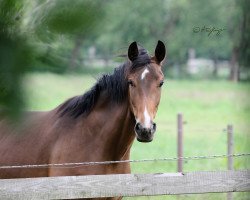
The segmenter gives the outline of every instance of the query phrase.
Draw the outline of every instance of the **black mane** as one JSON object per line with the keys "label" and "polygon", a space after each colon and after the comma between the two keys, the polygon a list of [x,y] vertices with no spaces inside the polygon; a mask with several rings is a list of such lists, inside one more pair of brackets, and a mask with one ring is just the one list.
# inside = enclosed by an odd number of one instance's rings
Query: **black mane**
{"label": "black mane", "polygon": [[76,118],[82,115],[87,115],[91,112],[99,97],[101,92],[105,91],[110,100],[115,103],[120,103],[126,100],[128,91],[127,77],[127,73],[130,69],[133,71],[146,65],[150,64],[151,60],[145,49],[141,48],[138,56],[132,63],[129,61],[126,62],[113,70],[115,71],[111,74],[105,74],[97,80],[96,84],[88,91],[82,95],[71,98],[67,100],[67,101],[60,105],[58,111],[61,117],[67,115]]}

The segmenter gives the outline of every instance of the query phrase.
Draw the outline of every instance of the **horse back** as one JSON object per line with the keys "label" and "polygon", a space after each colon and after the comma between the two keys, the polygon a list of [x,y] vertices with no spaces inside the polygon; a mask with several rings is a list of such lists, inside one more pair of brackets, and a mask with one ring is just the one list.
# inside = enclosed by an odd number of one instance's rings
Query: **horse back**
{"label": "horse back", "polygon": [[[0,118],[0,166],[26,165],[28,164],[33,165],[45,163],[48,163],[49,159],[50,144],[51,144],[54,136],[50,134],[50,130],[53,125],[53,116],[51,112],[25,112],[20,121],[16,123],[9,120],[5,118]],[[48,176],[48,169],[0,169],[0,178],[12,178],[31,177]]]}

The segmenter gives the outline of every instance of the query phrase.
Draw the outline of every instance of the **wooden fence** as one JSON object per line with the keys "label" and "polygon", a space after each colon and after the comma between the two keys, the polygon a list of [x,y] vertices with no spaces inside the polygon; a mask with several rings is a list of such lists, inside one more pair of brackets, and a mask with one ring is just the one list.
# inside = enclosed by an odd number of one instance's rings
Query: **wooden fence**
{"label": "wooden fence", "polygon": [[243,192],[250,191],[250,170],[242,170],[240,171],[225,171],[203,172],[177,173],[141,174],[130,174],[108,175],[75,176],[63,177],[30,178],[24,179],[4,179],[0,180],[0,195],[1,199],[9,200],[52,199],[63,199],[86,198],[105,197],[128,196],[153,195],[164,195],[187,194],[207,193],[228,192]]}
{"label": "wooden fence", "polygon": [[[184,152],[184,140],[183,142],[184,134],[184,129],[183,125],[186,123],[183,119],[183,115],[182,113],[178,113],[177,118],[177,158],[179,158],[177,161],[177,172],[182,172],[183,170],[183,164],[184,160],[180,158],[184,157],[183,150]],[[233,146],[234,141],[233,137],[233,126],[231,125],[227,125],[227,155],[233,155],[234,151]],[[229,156],[227,157],[228,161],[228,170],[232,170],[234,169],[233,164],[233,156]]]}
{"label": "wooden fence", "polygon": [[[179,158],[177,161],[177,170],[178,172],[182,172],[183,170],[183,159],[179,159],[183,157],[183,143],[184,145],[183,138],[183,133],[184,131],[183,126],[185,123],[183,120],[183,115],[182,113],[178,113],[177,118],[177,157]],[[233,139],[233,126],[231,125],[227,125],[227,155],[233,155],[234,150],[233,147],[234,142]],[[234,169],[233,162],[233,156],[229,156],[227,157],[228,161],[228,165],[227,169],[229,170],[233,170]],[[228,192],[227,195],[227,200],[233,200],[233,194],[230,192]]]}

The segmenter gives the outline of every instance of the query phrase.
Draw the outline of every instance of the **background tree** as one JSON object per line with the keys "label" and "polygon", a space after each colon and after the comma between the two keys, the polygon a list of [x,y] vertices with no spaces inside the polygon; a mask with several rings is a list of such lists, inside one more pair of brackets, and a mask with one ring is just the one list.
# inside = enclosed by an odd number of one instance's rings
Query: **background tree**
{"label": "background tree", "polygon": [[0,107],[1,111],[15,118],[17,111],[24,105],[23,98],[23,94],[21,90],[21,77],[25,72],[29,70],[30,64],[33,58],[32,48],[28,41],[28,38],[22,33],[21,28],[21,18],[24,12],[23,7],[24,1],[7,0],[5,1],[0,1],[0,6],[1,10],[0,15]]}
{"label": "background tree", "polygon": [[[17,1],[13,0],[1,0],[0,3],[0,87],[0,111],[12,117],[18,116],[24,107],[23,94],[21,82],[22,75],[28,71],[46,69],[52,71],[62,71],[66,69],[64,50],[65,46],[70,46],[72,39],[81,35],[85,36],[91,34],[96,24],[101,21],[101,11],[102,5],[101,1],[79,0],[74,0],[70,2],[70,7],[68,1],[64,0],[57,0],[53,1],[43,0],[32,1],[24,0]],[[71,57],[66,56],[67,64],[69,59],[75,59],[73,55]],[[75,51],[73,46],[73,52]]]}
{"label": "background tree", "polygon": [[246,0],[241,0],[240,2],[239,0],[240,7],[242,11],[241,31],[241,36],[239,44],[239,62],[242,66],[246,68],[250,68],[250,11],[249,13],[250,7],[250,2]]}

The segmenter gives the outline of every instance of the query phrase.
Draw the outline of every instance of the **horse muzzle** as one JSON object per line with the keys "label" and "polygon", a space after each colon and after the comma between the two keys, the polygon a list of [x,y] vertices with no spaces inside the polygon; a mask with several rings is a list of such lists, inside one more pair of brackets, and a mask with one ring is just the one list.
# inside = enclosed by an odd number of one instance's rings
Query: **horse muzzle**
{"label": "horse muzzle", "polygon": [[134,130],[135,129],[136,136],[138,141],[141,142],[151,142],[153,140],[154,134],[156,130],[156,124],[152,122],[150,128],[148,128],[144,127],[141,123],[137,122],[139,123],[136,123]]}

